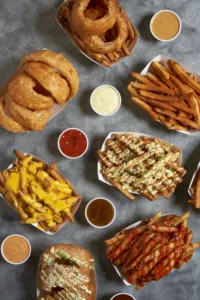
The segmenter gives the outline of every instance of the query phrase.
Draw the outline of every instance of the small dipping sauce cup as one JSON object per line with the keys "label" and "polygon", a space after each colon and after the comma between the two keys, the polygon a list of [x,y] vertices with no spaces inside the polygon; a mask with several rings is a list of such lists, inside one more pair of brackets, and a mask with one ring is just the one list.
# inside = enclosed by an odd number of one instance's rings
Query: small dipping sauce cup
{"label": "small dipping sauce cup", "polygon": [[182,26],[180,17],[174,12],[169,10],[162,10],[158,12],[152,17],[150,24],[150,30],[152,34],[157,40],[165,42],[171,41],[177,38],[181,31]]}
{"label": "small dipping sauce cup", "polygon": [[29,242],[24,236],[16,234],[13,234],[4,239],[1,246],[1,253],[4,259],[9,263],[15,265],[23,264],[24,263],[29,259],[31,252],[31,246]]}
{"label": "small dipping sauce cup", "polygon": [[98,197],[100,198],[95,198],[88,203],[85,210],[85,216],[89,224],[96,228],[105,228],[112,224],[114,220],[116,215],[116,211],[114,206],[111,201],[105,198],[104,198]]}
{"label": "small dipping sauce cup", "polygon": [[132,295],[125,293],[120,293],[118,294],[117,294],[110,299],[111,300],[135,300],[137,299],[132,296]]}
{"label": "small dipping sauce cup", "polygon": [[75,128],[70,128],[68,129],[63,131],[60,135],[58,139],[58,148],[61,154],[65,157],[71,159],[76,159],[82,157],[86,152],[88,148],[89,143],[88,139],[86,135],[82,130]]}
{"label": "small dipping sauce cup", "polygon": [[121,96],[119,92],[115,87],[108,85],[103,85],[96,88],[91,95],[90,102],[92,108],[98,115],[103,116],[110,116],[116,113],[119,109],[121,105]]}

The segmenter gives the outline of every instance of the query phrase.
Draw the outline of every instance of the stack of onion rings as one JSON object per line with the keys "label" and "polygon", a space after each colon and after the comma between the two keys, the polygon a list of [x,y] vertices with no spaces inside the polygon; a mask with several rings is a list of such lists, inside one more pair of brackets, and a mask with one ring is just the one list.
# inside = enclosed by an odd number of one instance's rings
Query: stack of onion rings
{"label": "stack of onion rings", "polygon": [[0,125],[7,130],[16,133],[21,133],[27,131],[34,130],[39,131],[43,130],[51,115],[51,110],[55,102],[56,103],[61,104],[72,99],[78,90],[79,84],[78,74],[71,63],[62,55],[49,50],[41,50],[36,52],[28,54],[22,58],[21,63],[22,72],[14,77],[10,82],[8,86],[7,92],[4,96],[0,98]]}
{"label": "stack of onion rings", "polygon": [[58,13],[58,19],[60,23],[71,35],[74,40],[83,51],[89,56],[105,66],[110,67],[112,63],[116,61],[121,57],[130,55],[137,38],[137,32],[136,30],[130,21],[126,13],[119,5],[119,0],[67,0],[61,7]]}

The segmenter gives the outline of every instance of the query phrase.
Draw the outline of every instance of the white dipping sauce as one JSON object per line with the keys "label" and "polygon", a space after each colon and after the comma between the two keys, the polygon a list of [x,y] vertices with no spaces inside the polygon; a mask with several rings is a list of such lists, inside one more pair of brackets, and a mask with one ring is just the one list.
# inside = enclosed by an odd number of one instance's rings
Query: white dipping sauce
{"label": "white dipping sauce", "polygon": [[107,86],[102,86],[104,87],[97,88],[94,92],[92,96],[92,105],[94,109],[94,110],[103,115],[109,115],[115,112],[118,108],[120,104],[120,97],[118,93],[114,88]]}

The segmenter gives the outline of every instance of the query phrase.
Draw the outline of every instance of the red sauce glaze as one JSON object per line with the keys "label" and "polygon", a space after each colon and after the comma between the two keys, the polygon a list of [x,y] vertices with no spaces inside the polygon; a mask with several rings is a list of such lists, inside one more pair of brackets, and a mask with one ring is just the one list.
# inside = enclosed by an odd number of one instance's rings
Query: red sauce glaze
{"label": "red sauce glaze", "polygon": [[113,300],[132,300],[133,298],[128,295],[122,294],[120,295],[119,295],[113,298]]}
{"label": "red sauce glaze", "polygon": [[70,157],[77,157],[83,154],[85,151],[87,147],[87,140],[84,134],[78,130],[74,129],[64,132],[60,139],[60,147],[62,152],[66,155]]}

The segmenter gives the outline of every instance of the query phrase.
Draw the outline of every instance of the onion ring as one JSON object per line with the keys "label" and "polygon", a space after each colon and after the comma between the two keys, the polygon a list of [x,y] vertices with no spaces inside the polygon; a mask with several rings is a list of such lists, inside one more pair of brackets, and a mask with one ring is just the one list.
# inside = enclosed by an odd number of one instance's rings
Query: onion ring
{"label": "onion ring", "polygon": [[93,7],[88,8],[84,14],[85,17],[90,19],[94,21],[100,19],[98,18],[102,18],[106,13],[106,12],[103,6],[98,3]]}
{"label": "onion ring", "polygon": [[115,51],[119,51],[126,40],[128,36],[129,30],[127,19],[121,11],[117,12],[117,17],[116,22],[114,26],[116,28],[117,34],[116,38],[112,41],[106,42],[101,38],[100,37],[95,35],[89,36],[83,40],[83,41],[86,46],[86,47],[95,52],[102,53],[109,53]]}
{"label": "onion ring", "polygon": [[6,95],[5,100],[6,106],[10,115],[16,122],[20,124],[24,127],[31,129],[29,130],[34,130],[39,131],[43,130],[45,126],[48,121],[51,114],[50,110],[32,111],[19,105],[13,101],[13,99],[8,95]]}
{"label": "onion ring", "polygon": [[0,125],[5,129],[11,132],[16,133],[22,133],[28,131],[28,129],[24,127],[12,119],[11,117],[7,116],[4,109],[5,109],[4,97],[1,97],[0,100]]}
{"label": "onion ring", "polygon": [[42,62],[54,68],[58,71],[60,75],[66,79],[69,85],[70,89],[70,93],[67,100],[69,100],[74,97],[78,89],[79,85],[79,80],[77,71],[75,69],[71,63],[66,59],[64,55],[60,53],[56,53],[50,50],[41,50],[34,52],[26,55],[22,58],[21,63],[22,68],[26,63],[31,62]]}
{"label": "onion ring", "polygon": [[36,82],[28,75],[24,73],[20,73],[22,74],[17,75],[10,83],[8,87],[8,94],[12,97],[15,102],[22,106],[32,110],[43,110],[48,109],[52,107],[54,102],[52,97],[51,96],[47,96],[37,93],[34,89],[36,86]]}
{"label": "onion ring", "polygon": [[77,33],[82,37],[88,35],[102,35],[109,29],[113,27],[116,21],[117,13],[117,7],[118,1],[116,0],[101,0],[102,3],[105,4],[108,10],[107,14],[105,15],[101,18],[97,20],[93,20],[89,18],[85,17],[85,15],[84,14],[90,2],[90,0],[76,0],[73,6],[71,14],[74,28]]}
{"label": "onion ring", "polygon": [[52,68],[45,64],[40,62],[32,62],[28,63],[23,66],[23,70],[29,75],[31,76],[39,82],[47,91],[51,93],[51,95],[55,98],[56,102],[60,104],[64,102],[65,102],[69,95],[70,91],[69,85],[68,84],[66,80],[62,78],[59,74],[52,69]]}

